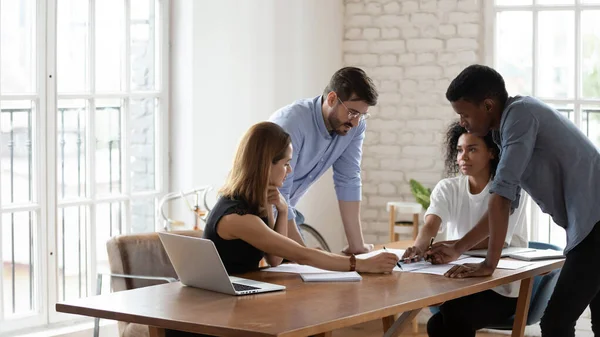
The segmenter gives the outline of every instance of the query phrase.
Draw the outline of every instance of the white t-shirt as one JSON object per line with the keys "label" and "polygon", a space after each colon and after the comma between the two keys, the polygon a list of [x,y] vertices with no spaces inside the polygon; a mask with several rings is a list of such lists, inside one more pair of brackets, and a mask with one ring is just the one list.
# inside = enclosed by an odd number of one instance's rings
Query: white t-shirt
{"label": "white t-shirt", "polygon": [[[430,205],[424,216],[432,214],[441,218],[441,231],[446,231],[446,240],[458,240],[467,234],[479,221],[487,209],[490,195],[489,191],[491,182],[487,184],[483,191],[474,195],[469,190],[468,176],[463,175],[456,177],[443,179],[436,185],[431,194]],[[507,246],[522,247],[528,247],[527,223],[525,206],[526,196],[522,191],[519,207],[510,216],[505,242]],[[518,297],[520,282],[515,282],[508,284],[491,289],[504,296]]]}

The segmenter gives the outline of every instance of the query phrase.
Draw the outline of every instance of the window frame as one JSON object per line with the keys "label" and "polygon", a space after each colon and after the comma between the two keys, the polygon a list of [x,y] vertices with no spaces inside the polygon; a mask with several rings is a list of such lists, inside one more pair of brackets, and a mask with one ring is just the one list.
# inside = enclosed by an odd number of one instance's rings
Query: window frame
{"label": "window frame", "polygon": [[[35,115],[32,149],[33,164],[34,198],[31,204],[20,206],[0,204],[0,213],[4,214],[22,210],[29,210],[37,214],[35,222],[36,235],[34,243],[36,247],[34,274],[34,302],[38,310],[9,319],[4,316],[4,299],[0,288],[0,334],[16,331],[27,331],[64,322],[90,321],[91,318],[55,312],[55,304],[59,300],[58,240],[58,215],[61,206],[88,205],[88,261],[86,289],[89,295],[95,294],[97,268],[96,261],[95,205],[118,201],[123,204],[123,231],[128,234],[131,230],[131,205],[132,201],[153,199],[155,204],[168,190],[169,178],[169,129],[170,85],[169,81],[170,49],[170,0],[158,0],[155,25],[157,34],[156,57],[155,90],[141,92],[130,90],[130,77],[131,59],[130,46],[131,0],[123,0],[126,10],[125,22],[126,38],[125,66],[127,78],[125,87],[118,93],[107,93],[59,94],[56,81],[58,36],[57,23],[57,0],[33,0],[35,4],[36,78],[36,92],[24,95],[16,94],[0,95],[0,100],[20,99],[36,101]],[[158,99],[154,112],[154,150],[155,184],[154,189],[147,191],[131,192],[130,146],[130,115],[127,103],[121,113],[125,123],[122,127],[122,164],[121,171],[123,183],[122,192],[117,195],[97,197],[94,192],[96,181],[94,174],[96,152],[93,137],[95,130],[93,105],[89,107],[86,140],[89,145],[85,154],[88,165],[86,182],[89,196],[74,200],[60,200],[58,193],[59,184],[57,175],[58,153],[58,99],[87,99],[91,103],[94,99],[117,98],[124,100],[142,98]],[[96,0],[87,0],[89,4],[88,18],[94,18]],[[91,64],[93,64],[95,39],[89,38]],[[160,228],[160,222],[154,207],[154,230]],[[88,32],[95,30],[94,20],[90,19]],[[95,79],[91,68],[90,84],[94,85]],[[3,281],[2,269],[0,269],[0,287]],[[0,253],[2,248],[2,240],[0,240]]]}
{"label": "window frame", "polygon": [[[484,19],[484,60],[487,65],[497,67],[496,58],[497,42],[497,13],[507,11],[519,11],[532,13],[532,94],[550,105],[573,106],[573,118],[571,119],[578,128],[582,130],[582,108],[591,105],[600,106],[600,99],[584,99],[581,94],[583,86],[582,79],[581,56],[582,49],[581,14],[583,10],[600,10],[600,3],[585,3],[580,0],[573,0],[573,4],[539,4],[537,0],[531,0],[531,4],[525,5],[496,5],[497,0],[484,1],[483,13]],[[574,96],[569,98],[562,98],[537,96],[538,50],[539,30],[538,19],[540,11],[574,11],[574,37],[575,41],[574,66]],[[527,210],[529,222],[529,239],[533,241],[545,241],[556,244],[556,242],[552,242],[552,233],[557,230],[561,231],[560,236],[564,237],[564,231],[557,226],[548,215],[543,213],[539,207],[530,198]],[[547,241],[539,234],[547,230]],[[520,93],[508,93],[513,95]]]}

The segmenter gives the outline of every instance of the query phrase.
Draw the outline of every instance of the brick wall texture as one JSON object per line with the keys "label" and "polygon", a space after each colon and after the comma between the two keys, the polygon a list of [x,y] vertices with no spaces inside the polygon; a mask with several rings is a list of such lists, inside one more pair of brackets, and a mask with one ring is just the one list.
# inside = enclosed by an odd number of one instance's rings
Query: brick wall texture
{"label": "brick wall texture", "polygon": [[445,92],[451,80],[466,66],[483,61],[483,17],[482,0],[423,0],[419,1],[363,0],[345,0],[343,58],[344,64],[361,67],[374,79],[380,93],[378,106],[372,108],[363,150],[363,188],[362,219],[365,241],[373,243],[387,242],[388,238],[388,214],[385,207],[387,201],[396,200],[413,201],[408,182],[412,178],[432,188],[443,176],[443,136],[446,126],[456,117],[445,97]]}

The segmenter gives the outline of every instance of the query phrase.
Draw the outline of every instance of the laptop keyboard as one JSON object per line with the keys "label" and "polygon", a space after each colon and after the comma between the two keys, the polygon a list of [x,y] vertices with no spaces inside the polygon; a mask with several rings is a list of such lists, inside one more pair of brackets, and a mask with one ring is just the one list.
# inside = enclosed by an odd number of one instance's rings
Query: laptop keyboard
{"label": "laptop keyboard", "polygon": [[241,291],[256,290],[261,288],[246,285],[235,283],[232,282],[232,283],[234,287],[235,291]]}

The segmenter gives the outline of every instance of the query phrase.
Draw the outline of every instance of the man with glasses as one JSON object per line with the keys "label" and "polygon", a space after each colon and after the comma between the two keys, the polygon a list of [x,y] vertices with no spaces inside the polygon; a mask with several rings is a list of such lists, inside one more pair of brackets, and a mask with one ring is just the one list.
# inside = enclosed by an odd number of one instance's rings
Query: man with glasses
{"label": "man with glasses", "polygon": [[304,222],[304,216],[294,208],[311,185],[325,173],[329,168],[333,166],[333,178],[340,211],[348,243],[343,252],[347,254],[359,254],[372,250],[373,245],[364,243],[361,227],[360,217],[362,144],[365,136],[366,124],[365,120],[369,117],[368,108],[377,104],[378,93],[372,81],[362,69],[351,67],[346,67],[337,71],[330,80],[322,95],[312,98],[299,100],[280,109],[271,116],[270,120],[284,128],[292,137],[293,155],[291,163],[292,171],[287,177],[280,191],[288,203],[288,236],[303,245],[303,241],[297,226]]}

